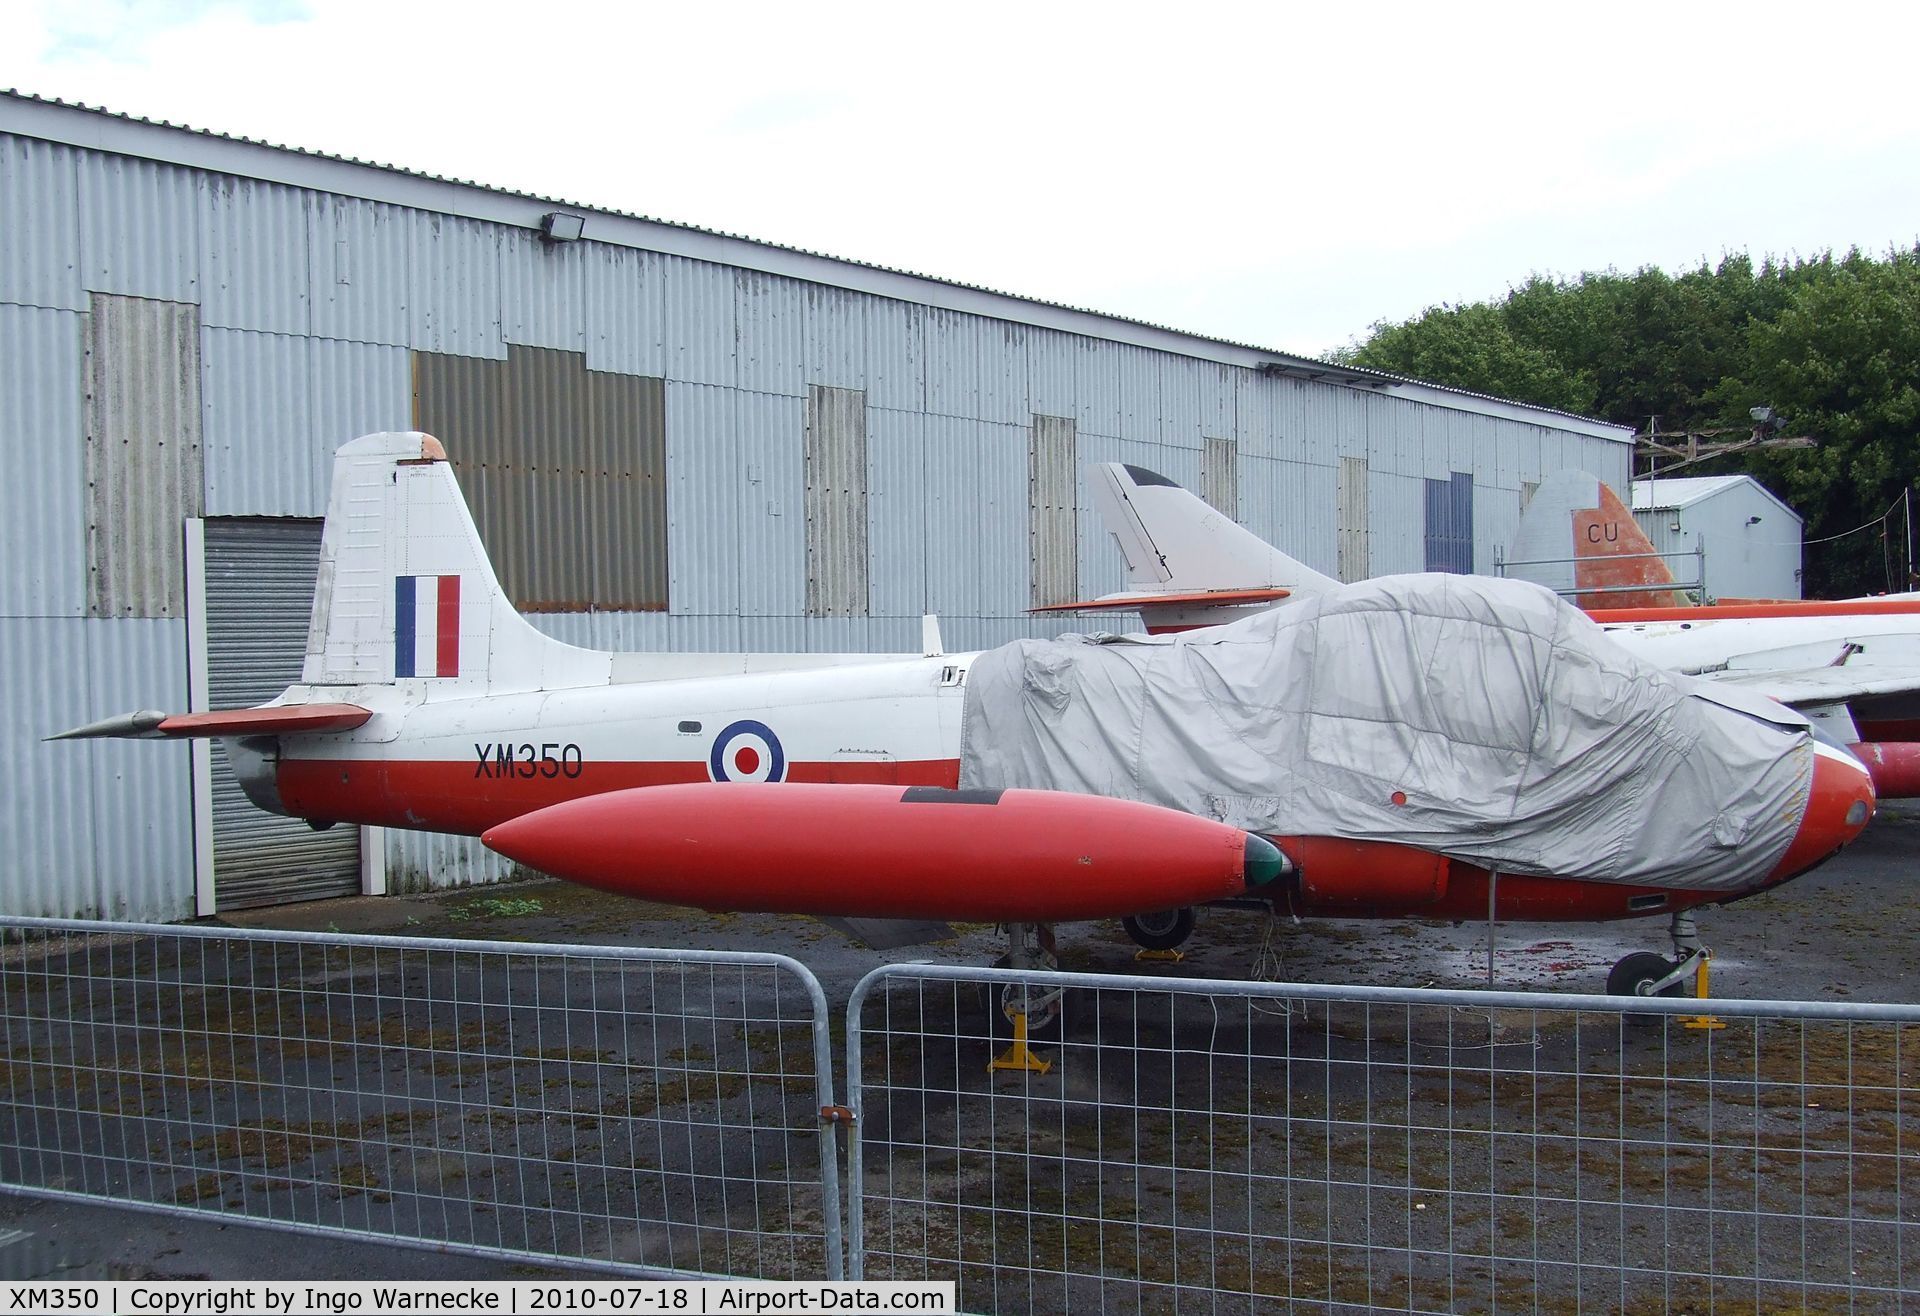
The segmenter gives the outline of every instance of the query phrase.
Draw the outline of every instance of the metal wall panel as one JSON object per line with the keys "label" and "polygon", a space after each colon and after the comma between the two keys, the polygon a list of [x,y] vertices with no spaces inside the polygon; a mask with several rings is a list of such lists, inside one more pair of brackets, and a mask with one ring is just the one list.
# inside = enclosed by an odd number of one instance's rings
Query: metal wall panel
{"label": "metal wall panel", "polygon": [[739,546],[741,537],[738,494],[741,476],[734,390],[669,380],[665,387],[667,469],[670,475],[667,502],[671,609],[675,614],[738,615],[740,609]]}
{"label": "metal wall panel", "polygon": [[80,233],[72,218],[78,213],[76,152],[66,146],[0,133],[0,236],[0,303],[77,311],[88,309],[82,274]]}
{"label": "metal wall panel", "polygon": [[515,864],[485,848],[477,838],[387,828],[383,830],[386,848],[385,860],[387,888],[390,894],[400,895],[504,880],[515,873]]}
{"label": "metal wall panel", "polygon": [[205,174],[198,179],[203,253],[201,311],[204,324],[226,328],[303,335],[311,332],[310,298],[311,290],[309,218],[313,195],[301,190],[219,174]]}
{"label": "metal wall panel", "polygon": [[665,378],[666,372],[664,259],[657,254],[587,242],[571,244],[587,253],[591,264],[585,275],[586,355],[588,369]]}
{"label": "metal wall panel", "polygon": [[[1335,458],[1337,443],[1331,417],[1331,400],[1323,387],[1281,376],[1262,376],[1252,370],[1236,371],[1235,402],[1236,432],[1243,454],[1330,464]],[[1308,397],[1318,397],[1323,424],[1308,425]]]}
{"label": "metal wall panel", "polygon": [[542,347],[574,353],[585,353],[587,343],[588,299],[586,287],[589,276],[601,273],[591,245],[583,242],[548,243],[535,232],[507,229],[499,234],[502,333],[510,344]]}
{"label": "metal wall panel", "polygon": [[1337,579],[1347,583],[1362,580],[1370,575],[1368,511],[1368,464],[1364,457],[1341,457],[1338,470],[1336,488],[1337,514]]}
{"label": "metal wall panel", "polygon": [[735,321],[737,328],[736,363],[738,386],[746,391],[803,397],[808,383],[804,345],[807,305],[804,287],[791,280],[741,270],[735,274]]}
{"label": "metal wall panel", "polygon": [[[187,746],[141,741],[102,741],[89,756],[89,786],[93,804],[93,879],[87,890],[88,905],[107,917],[186,917],[192,913],[191,774]],[[85,621],[90,717],[142,707],[186,707],[186,628],[183,620]]]}
{"label": "metal wall panel", "polygon": [[1242,480],[1239,521],[1254,533],[1318,571],[1330,574],[1336,569],[1335,471],[1323,466],[1265,458],[1241,458]]}
{"label": "metal wall panel", "polygon": [[1028,392],[1034,414],[1078,419],[1076,370],[1081,351],[1080,341],[1071,335],[1042,329],[1029,329],[1026,335]]}
{"label": "metal wall panel", "polygon": [[923,311],[926,326],[927,410],[931,414],[1025,424],[1028,415],[1027,358],[1023,329],[1008,323],[931,308]]}
{"label": "metal wall panel", "polygon": [[306,507],[285,492],[280,499],[290,515],[323,515],[334,452],[342,443],[365,434],[409,429],[413,423],[411,353],[402,347],[315,338],[308,341],[311,412],[310,439],[305,466],[295,462],[279,475],[288,490],[318,489],[320,500]]}
{"label": "metal wall panel", "polygon": [[198,308],[167,302],[95,294],[87,338],[86,475],[88,498],[89,615],[100,617],[178,617],[184,615],[183,518],[202,514],[203,484]]}
{"label": "metal wall panel", "polygon": [[1028,450],[1030,607],[1040,607],[1079,599],[1078,542],[1079,461],[1077,457],[1076,422],[1071,418],[1035,414],[1032,419]]}
{"label": "metal wall panel", "polygon": [[802,616],[806,602],[805,401],[799,398],[740,391],[735,396],[741,482],[737,489],[739,536],[733,558],[739,573],[740,610],[744,616]]}
{"label": "metal wall panel", "polygon": [[1463,412],[1447,413],[1448,455],[1450,471],[1468,472],[1476,476],[1491,475],[1493,466],[1492,433],[1502,423],[1498,420]]}
{"label": "metal wall panel", "polygon": [[805,416],[806,612],[813,617],[863,617],[869,612],[867,475],[868,465],[865,395],[859,391],[817,386],[809,388]]}
{"label": "metal wall panel", "polygon": [[1027,439],[1026,427],[929,415],[926,424],[928,611],[959,617],[1012,617],[1022,615],[1028,593],[1025,534],[1027,507],[1022,455]]}
{"label": "metal wall panel", "polygon": [[1204,441],[1201,470],[1201,490],[1204,501],[1233,520],[1239,520],[1240,474],[1237,443],[1234,439],[1207,437]]}
{"label": "metal wall panel", "polygon": [[1519,450],[1522,440],[1522,426],[1503,421],[1498,424],[1492,436],[1493,460],[1491,471],[1480,471],[1481,483],[1508,490],[1516,490],[1519,486]]}
{"label": "metal wall panel", "polygon": [[1135,441],[1158,442],[1162,435],[1162,409],[1159,353],[1129,345],[1107,345],[1107,349],[1117,358],[1121,408],[1120,437]]}
{"label": "metal wall panel", "polygon": [[922,413],[885,410],[869,405],[867,412],[868,438],[868,570],[870,615],[878,617],[920,617],[927,609],[926,561],[930,536],[927,527],[926,417]]}
{"label": "metal wall panel", "polygon": [[426,352],[415,355],[415,426],[443,438],[503,587],[522,611],[572,611],[590,608],[664,609],[667,600],[664,411],[661,381],[586,370],[582,354],[515,346],[505,364]]}
{"label": "metal wall panel", "polygon": [[1117,438],[1126,432],[1126,414],[1123,393],[1123,360],[1120,353],[1106,350],[1107,345],[1084,339],[1074,339],[1073,343],[1075,380],[1076,416],[1080,436],[1097,435]]}
{"label": "metal wall panel", "polygon": [[816,285],[798,285],[803,297],[802,341],[804,382],[864,391],[867,378],[867,337],[866,304],[870,299],[846,290]]}
{"label": "metal wall panel", "polygon": [[[1092,466],[1098,463],[1123,460],[1119,440],[1105,436],[1089,434],[1082,428],[1076,432],[1078,467],[1076,485],[1079,592],[1082,597],[1093,598],[1127,589],[1124,562],[1111,534],[1094,504],[1088,479]],[[1083,629],[1089,619],[1080,618]]]}
{"label": "metal wall panel", "polygon": [[727,267],[673,257],[664,259],[664,295],[666,359],[666,378],[674,381],[731,387],[736,381],[735,349],[736,339],[734,273]]}
{"label": "metal wall panel", "polygon": [[1371,532],[1369,551],[1371,574],[1379,575],[1421,571],[1425,569],[1424,513],[1425,485],[1424,479],[1394,475],[1375,470],[1370,472],[1368,494]]}
{"label": "metal wall panel", "polygon": [[[212,708],[250,707],[271,700],[300,677],[313,605],[322,526],[318,520],[209,517],[205,524],[205,605],[207,693]],[[360,829],[349,825],[316,831],[302,821],[262,811],[248,799],[233,776],[224,741],[213,744],[211,811],[216,910],[223,911],[354,894],[360,890]]]}
{"label": "metal wall panel", "polygon": [[185,744],[123,741],[41,743],[41,737],[113,713],[141,707],[185,707],[185,626],[179,622],[0,618],[0,660],[9,676],[0,686],[0,761],[8,764],[7,789],[0,792],[0,835],[5,836],[8,862],[0,868],[0,909],[24,915],[173,919],[192,915],[188,750]]}
{"label": "metal wall panel", "polygon": [[10,474],[0,482],[0,516],[8,528],[7,569],[0,572],[0,616],[79,617],[87,610],[88,588],[86,568],[87,513],[82,392],[84,316],[66,311],[0,304],[0,454],[6,458]]}
{"label": "metal wall panel", "polygon": [[311,279],[310,312],[312,332],[323,338],[406,347],[411,344],[413,290],[411,280],[413,213],[399,208],[347,197],[310,193],[308,265]]}
{"label": "metal wall panel", "polygon": [[[1308,455],[1329,465],[1339,456],[1370,456],[1369,437],[1374,405],[1382,400],[1372,395],[1343,404],[1341,395],[1349,391],[1308,382],[1299,382],[1295,415],[1296,428],[1289,433],[1283,433],[1272,455],[1284,457],[1293,453]],[[1361,414],[1357,421],[1353,413],[1356,406]]]}
{"label": "metal wall panel", "polygon": [[[94,855],[95,799],[91,789],[94,742],[41,743],[44,736],[97,719],[111,710],[96,706],[88,680],[88,625],[79,619],[0,618],[0,660],[8,677],[0,683],[0,761],[6,764],[5,790],[0,790],[0,834],[6,837],[7,862],[0,866],[0,908],[8,913],[58,917],[99,913],[86,906],[98,882]],[[184,772],[185,759],[172,755]]]}
{"label": "metal wall panel", "polygon": [[[1159,379],[1158,392],[1159,440],[1173,446],[1200,447],[1207,429],[1207,418],[1218,419],[1218,401],[1210,398],[1203,409],[1203,388],[1200,363],[1192,359],[1156,352]],[[1213,432],[1220,433],[1222,427],[1216,427]]]}
{"label": "metal wall panel", "polygon": [[84,150],[77,161],[78,203],[83,279],[89,291],[196,304],[200,299],[200,257],[202,245],[198,211],[198,184],[192,171],[149,161]]}
{"label": "metal wall panel", "polygon": [[1425,571],[1471,573],[1475,568],[1474,483],[1471,473],[1453,472],[1447,480],[1428,479],[1424,481]]}
{"label": "metal wall panel", "polygon": [[506,230],[499,226],[439,213],[409,212],[406,221],[409,323],[408,344],[419,351],[498,359],[506,358],[507,346],[501,322],[501,248]]}
{"label": "metal wall panel", "polygon": [[921,413],[927,404],[925,308],[889,299],[868,298],[866,313],[866,385],[869,407]]}
{"label": "metal wall panel", "polygon": [[1503,549],[1512,543],[1519,518],[1518,499],[1513,491],[1481,485],[1476,481],[1471,488],[1473,541],[1472,548],[1475,570],[1487,573],[1492,572],[1496,547]]}
{"label": "metal wall panel", "polygon": [[315,409],[308,364],[309,338],[204,327],[201,337],[205,509],[212,516],[273,516],[314,515],[314,508],[325,509],[332,453],[320,450],[311,437]]}

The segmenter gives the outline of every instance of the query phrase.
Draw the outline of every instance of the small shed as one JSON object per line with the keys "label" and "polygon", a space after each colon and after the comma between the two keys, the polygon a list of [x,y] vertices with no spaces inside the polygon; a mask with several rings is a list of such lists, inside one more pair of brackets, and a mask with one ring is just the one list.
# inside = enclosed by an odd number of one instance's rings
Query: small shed
{"label": "small shed", "polygon": [[1704,580],[1711,599],[1751,598],[1798,599],[1802,592],[1803,517],[1749,475],[1635,480],[1632,501],[1633,515],[1656,551],[1666,556],[1678,579],[1696,579],[1696,568],[1686,557],[1700,550],[1704,557]]}

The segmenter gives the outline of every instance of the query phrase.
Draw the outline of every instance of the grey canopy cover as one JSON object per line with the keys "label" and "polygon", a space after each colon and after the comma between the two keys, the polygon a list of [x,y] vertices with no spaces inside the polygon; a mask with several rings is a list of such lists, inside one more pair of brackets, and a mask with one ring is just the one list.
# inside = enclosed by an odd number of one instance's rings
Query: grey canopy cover
{"label": "grey canopy cover", "polygon": [[1799,825],[1814,760],[1810,726],[1801,715],[1765,699],[1653,668],[1617,646],[1589,619],[1542,587],[1519,581],[1434,574],[1381,577],[1329,591],[1228,625],[1165,637],[1076,636],[1016,642],[980,655],[967,674],[960,785],[1051,789],[1148,801],[1269,834],[1398,841],[1508,872],[1716,889],[1753,873],[1756,857],[1777,863]]}

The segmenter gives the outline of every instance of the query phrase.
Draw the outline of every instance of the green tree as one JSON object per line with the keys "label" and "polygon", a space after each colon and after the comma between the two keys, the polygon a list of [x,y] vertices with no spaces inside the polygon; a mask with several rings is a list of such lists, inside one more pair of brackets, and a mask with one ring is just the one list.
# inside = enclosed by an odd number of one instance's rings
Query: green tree
{"label": "green tree", "polygon": [[1575,412],[1591,411],[1595,401],[1591,379],[1569,370],[1549,351],[1516,338],[1500,309],[1478,302],[1468,306],[1430,308],[1422,317],[1397,325],[1377,324],[1367,342],[1345,356],[1351,363],[1476,392],[1517,399]]}
{"label": "green tree", "polygon": [[1748,470],[1806,517],[1808,593],[1866,592],[1888,586],[1888,557],[1904,566],[1904,527],[1890,555],[1874,529],[1821,543],[1879,517],[1920,470],[1920,246],[1875,259],[1857,252],[1782,263],[1735,254],[1674,276],[1653,268],[1589,273],[1570,281],[1533,275],[1497,302],[1436,307],[1405,323],[1376,325],[1368,340],[1340,354],[1349,363],[1587,414],[1641,429],[1656,421],[1663,430],[1745,427],[1751,406],[1772,405],[1790,432],[1813,435],[1820,445],[1813,450],[1755,452],[1704,463],[1689,474]]}

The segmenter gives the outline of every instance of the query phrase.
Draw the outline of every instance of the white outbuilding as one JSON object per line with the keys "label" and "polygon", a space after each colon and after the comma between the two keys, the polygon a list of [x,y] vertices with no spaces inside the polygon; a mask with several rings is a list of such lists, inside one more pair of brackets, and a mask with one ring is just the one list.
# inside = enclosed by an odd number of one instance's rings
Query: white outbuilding
{"label": "white outbuilding", "polygon": [[1700,554],[1707,594],[1712,598],[1798,599],[1802,593],[1803,517],[1749,475],[1729,475],[1634,481],[1632,511],[1643,532],[1674,569],[1676,577],[1689,580],[1703,578],[1688,555]]}

